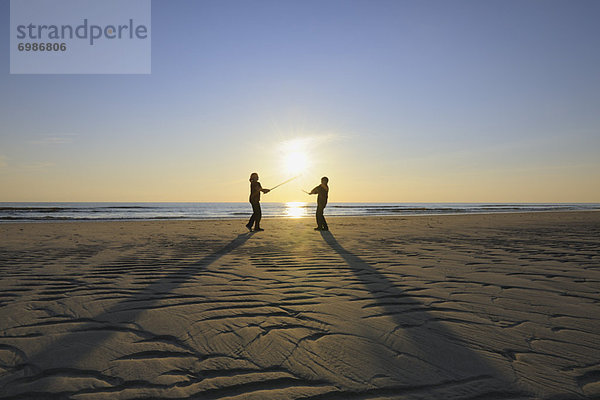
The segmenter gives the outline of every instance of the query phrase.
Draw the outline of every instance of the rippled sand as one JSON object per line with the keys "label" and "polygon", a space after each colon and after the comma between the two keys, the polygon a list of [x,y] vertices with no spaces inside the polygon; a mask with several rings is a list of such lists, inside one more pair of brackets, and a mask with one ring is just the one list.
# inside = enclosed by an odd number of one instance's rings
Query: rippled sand
{"label": "rippled sand", "polygon": [[19,398],[127,399],[132,398],[271,399],[563,399],[600,397],[600,212],[510,214],[416,217],[329,218],[331,233],[314,232],[312,219],[265,219],[265,232],[247,233],[242,220],[220,221],[115,222],[0,224],[0,399]]}

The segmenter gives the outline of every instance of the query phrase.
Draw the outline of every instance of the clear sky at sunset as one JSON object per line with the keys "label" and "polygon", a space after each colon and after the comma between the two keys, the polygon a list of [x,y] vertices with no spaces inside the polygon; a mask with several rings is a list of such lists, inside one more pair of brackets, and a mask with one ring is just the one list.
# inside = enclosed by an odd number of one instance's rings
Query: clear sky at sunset
{"label": "clear sky at sunset", "polygon": [[302,171],[301,177],[263,197],[264,201],[313,200],[299,190],[313,188],[324,174],[330,177],[331,201],[420,202],[600,202],[600,2],[579,0],[417,1],[229,1],[157,0],[152,2],[152,73],[148,75],[9,75],[9,1],[0,1],[2,36],[0,50],[0,201],[247,201],[250,172],[258,172],[264,187],[271,187]]}

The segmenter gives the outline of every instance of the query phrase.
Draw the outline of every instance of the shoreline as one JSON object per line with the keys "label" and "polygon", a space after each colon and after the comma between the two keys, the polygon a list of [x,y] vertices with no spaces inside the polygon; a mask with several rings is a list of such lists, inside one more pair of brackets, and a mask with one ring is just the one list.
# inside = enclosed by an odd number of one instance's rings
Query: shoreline
{"label": "shoreline", "polygon": [[[0,223],[21,222],[101,221],[195,220],[212,220],[245,219],[250,217],[251,209],[248,203],[52,203],[34,204],[20,203],[8,204],[4,207],[0,207]],[[330,202],[325,211],[329,217],[372,216],[410,216],[486,214],[523,212],[600,211],[600,203],[524,203],[520,204],[510,203],[499,204],[487,203],[342,203]],[[316,203],[279,202],[271,203],[263,201],[262,212],[263,218],[311,218],[316,210]]]}
{"label": "shoreline", "polygon": [[[7,224],[34,224],[38,223],[42,224],[55,223],[101,223],[112,222],[116,223],[123,222],[187,222],[216,221],[240,221],[247,220],[251,215],[250,211],[247,216],[241,217],[219,217],[197,218],[156,218],[142,219],[144,218],[130,219],[125,218],[119,219],[66,219],[28,220],[0,220],[0,226]],[[425,217],[450,217],[486,215],[528,214],[543,214],[547,213],[558,214],[563,213],[567,214],[578,213],[599,213],[600,209],[590,209],[588,210],[550,210],[528,211],[507,211],[485,212],[458,212],[454,213],[392,214],[364,215],[324,215],[328,219],[357,218],[392,218]],[[261,220],[297,220],[314,219],[315,215],[309,215],[305,216],[294,217],[278,216],[263,216]]]}

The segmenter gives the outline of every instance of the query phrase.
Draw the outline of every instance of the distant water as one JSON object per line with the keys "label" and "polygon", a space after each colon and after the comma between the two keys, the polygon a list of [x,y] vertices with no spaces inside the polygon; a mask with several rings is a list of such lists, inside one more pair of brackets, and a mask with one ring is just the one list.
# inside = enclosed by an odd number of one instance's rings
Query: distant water
{"label": "distant water", "polygon": [[[251,207],[249,203],[242,203],[0,203],[0,222],[26,221],[125,220],[182,220],[240,218],[248,218],[251,214]],[[412,215],[467,214],[484,213],[523,212],[591,210],[600,210],[600,204],[503,204],[481,203],[329,203],[326,209],[326,216],[367,216]],[[274,203],[262,202],[263,217],[287,217],[291,218],[312,217],[316,207],[315,203],[294,202],[290,203]]]}

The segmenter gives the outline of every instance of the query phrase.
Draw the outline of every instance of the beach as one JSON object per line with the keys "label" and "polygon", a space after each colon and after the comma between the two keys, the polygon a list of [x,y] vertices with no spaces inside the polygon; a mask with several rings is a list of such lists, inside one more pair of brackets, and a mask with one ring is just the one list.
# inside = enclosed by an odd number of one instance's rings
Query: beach
{"label": "beach", "polygon": [[458,215],[347,217],[327,218],[331,232],[315,232],[313,218],[264,218],[264,232],[247,232],[243,220],[0,223],[0,399],[131,399],[135,398],[272,399],[555,399],[600,398],[600,211]]}

